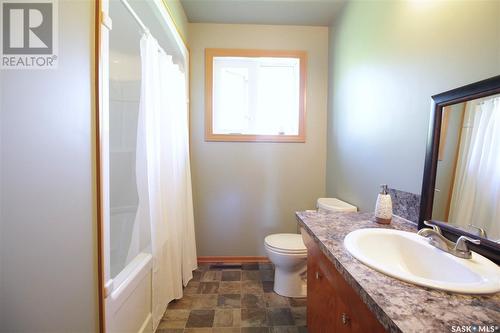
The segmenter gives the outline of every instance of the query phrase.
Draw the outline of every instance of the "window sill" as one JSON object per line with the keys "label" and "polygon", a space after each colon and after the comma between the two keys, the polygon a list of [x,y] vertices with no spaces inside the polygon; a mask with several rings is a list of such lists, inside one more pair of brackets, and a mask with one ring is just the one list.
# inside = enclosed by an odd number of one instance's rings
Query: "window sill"
{"label": "window sill", "polygon": [[305,135],[260,135],[226,134],[205,134],[205,142],[263,142],[274,143],[305,143]]}

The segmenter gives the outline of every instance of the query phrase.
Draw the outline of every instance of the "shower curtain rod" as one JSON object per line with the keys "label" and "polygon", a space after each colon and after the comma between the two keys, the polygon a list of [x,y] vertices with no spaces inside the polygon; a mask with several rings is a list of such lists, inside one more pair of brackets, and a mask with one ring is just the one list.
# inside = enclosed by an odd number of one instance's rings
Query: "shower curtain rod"
{"label": "shower curtain rod", "polygon": [[144,33],[148,33],[149,31],[149,30],[136,13],[127,1],[128,0],[120,0],[125,7],[133,17],[138,24],[140,26]]}

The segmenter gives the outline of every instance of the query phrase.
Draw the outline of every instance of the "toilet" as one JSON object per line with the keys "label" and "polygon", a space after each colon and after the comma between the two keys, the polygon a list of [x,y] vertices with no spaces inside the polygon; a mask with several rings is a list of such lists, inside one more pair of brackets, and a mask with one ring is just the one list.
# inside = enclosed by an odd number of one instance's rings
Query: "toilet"
{"label": "toilet", "polygon": [[[306,297],[307,293],[306,273],[307,267],[307,249],[303,241],[301,234],[283,233],[267,235],[264,241],[266,254],[275,267],[274,290],[277,294],[288,297]],[[340,200],[335,198],[318,198],[317,203],[318,211],[332,211],[353,212],[358,211],[356,207]]]}
{"label": "toilet", "polygon": [[265,239],[265,249],[268,257],[275,267],[274,290],[277,294],[288,297],[306,297],[306,266],[307,250],[302,239],[301,234],[284,233],[268,235]]}

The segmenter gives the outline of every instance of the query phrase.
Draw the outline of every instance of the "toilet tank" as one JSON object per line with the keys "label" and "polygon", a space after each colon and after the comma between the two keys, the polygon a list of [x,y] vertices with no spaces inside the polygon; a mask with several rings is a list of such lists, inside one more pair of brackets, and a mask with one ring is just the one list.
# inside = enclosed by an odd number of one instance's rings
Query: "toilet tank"
{"label": "toilet tank", "polygon": [[327,211],[346,212],[357,212],[357,207],[336,198],[319,198],[317,201],[317,208],[319,212],[323,211],[323,212]]}

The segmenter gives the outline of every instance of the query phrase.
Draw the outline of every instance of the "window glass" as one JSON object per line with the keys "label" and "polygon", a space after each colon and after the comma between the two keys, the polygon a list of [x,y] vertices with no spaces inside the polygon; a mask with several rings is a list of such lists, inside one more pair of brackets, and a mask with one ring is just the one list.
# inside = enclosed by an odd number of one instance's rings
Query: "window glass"
{"label": "window glass", "polygon": [[[207,141],[215,137],[219,141],[258,141],[261,135],[264,141],[304,141],[303,124],[304,106],[304,82],[301,78],[304,57],[284,56],[222,56],[214,55],[206,61],[213,68],[206,73],[213,76],[206,81],[213,86],[208,88],[211,95],[211,102],[207,109],[209,121],[207,132]],[[280,136],[287,139],[279,140]]]}

